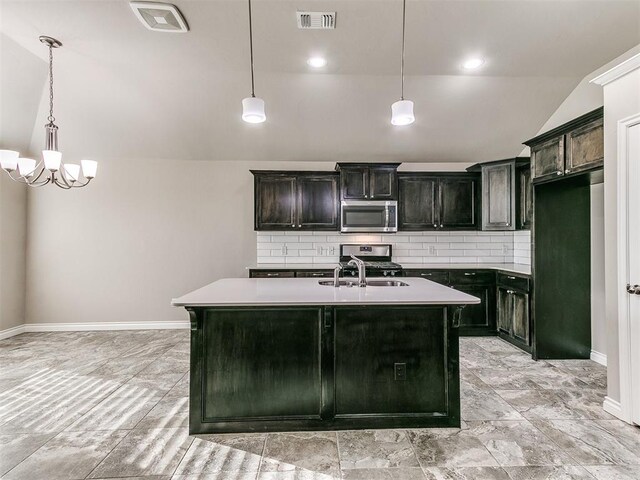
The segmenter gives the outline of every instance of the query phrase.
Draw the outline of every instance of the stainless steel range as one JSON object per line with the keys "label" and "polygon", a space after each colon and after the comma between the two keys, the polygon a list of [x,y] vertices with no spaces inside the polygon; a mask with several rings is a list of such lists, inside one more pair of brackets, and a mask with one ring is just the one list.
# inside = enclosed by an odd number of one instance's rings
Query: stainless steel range
{"label": "stainless steel range", "polygon": [[391,261],[392,257],[392,245],[388,244],[340,244],[340,265],[343,267],[343,276],[358,276],[357,266],[348,264],[352,255],[364,261],[366,274],[367,277],[402,276],[402,266]]}

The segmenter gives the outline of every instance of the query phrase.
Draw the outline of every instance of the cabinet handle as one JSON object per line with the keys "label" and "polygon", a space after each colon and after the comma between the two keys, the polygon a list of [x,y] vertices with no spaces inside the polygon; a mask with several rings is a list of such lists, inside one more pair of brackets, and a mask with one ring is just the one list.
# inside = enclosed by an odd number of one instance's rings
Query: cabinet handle
{"label": "cabinet handle", "polygon": [[506,222],[506,225],[507,227],[510,226],[510,222]]}
{"label": "cabinet handle", "polygon": [[298,228],[301,228],[301,224],[298,224]]}
{"label": "cabinet handle", "polygon": [[464,275],[467,276],[474,276],[477,274],[473,272],[464,272]]}
{"label": "cabinet handle", "polygon": [[561,171],[557,171],[557,175],[562,175],[563,172]]}
{"label": "cabinet handle", "polygon": [[438,228],[438,226],[435,222],[433,225],[434,228]]}
{"label": "cabinet handle", "polygon": [[422,273],[419,275],[424,276],[431,276],[434,274],[430,273]]}
{"label": "cabinet handle", "polygon": [[443,228],[443,224],[440,224],[439,227],[442,228]]}
{"label": "cabinet handle", "polygon": [[311,276],[316,277],[321,277],[325,274],[321,273],[312,273]]}
{"label": "cabinet handle", "polygon": [[265,275],[268,277],[276,277],[280,275],[277,273],[269,273]]}
{"label": "cabinet handle", "polygon": [[570,171],[571,170],[567,169],[565,171],[566,174],[570,173]]}
{"label": "cabinet handle", "polygon": [[516,277],[512,276],[507,276],[508,279],[512,280],[516,280]]}

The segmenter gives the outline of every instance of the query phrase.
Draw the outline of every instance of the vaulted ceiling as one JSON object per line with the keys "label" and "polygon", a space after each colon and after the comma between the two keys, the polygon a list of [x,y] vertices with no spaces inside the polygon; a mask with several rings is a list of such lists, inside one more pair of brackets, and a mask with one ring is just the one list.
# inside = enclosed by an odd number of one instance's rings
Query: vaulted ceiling
{"label": "vaulted ceiling", "polygon": [[[165,34],[148,31],[135,18],[126,0],[0,1],[2,119],[0,148],[11,148],[17,135],[9,125],[33,125],[28,133],[31,151],[41,150],[46,112],[46,49],[37,39],[42,34],[57,37],[65,46],[55,53],[56,115],[64,155],[84,155],[97,159],[159,158],[209,160],[383,161],[471,162],[516,156],[522,149],[521,141],[533,136],[584,76],[640,42],[640,1],[407,0],[405,97],[415,101],[416,123],[402,128],[390,126],[390,106],[400,95],[401,0],[253,0],[256,94],[266,100],[267,123],[249,126],[240,119],[241,100],[250,94],[247,0],[174,0],[191,26],[187,34]],[[297,30],[295,10],[337,11],[337,27],[334,31]],[[471,54],[485,57],[486,65],[474,74],[461,70],[460,63]],[[304,61],[313,54],[325,55],[329,63],[322,71],[311,71]],[[18,64],[32,75],[7,72]],[[29,87],[23,78],[37,79],[37,87]]]}

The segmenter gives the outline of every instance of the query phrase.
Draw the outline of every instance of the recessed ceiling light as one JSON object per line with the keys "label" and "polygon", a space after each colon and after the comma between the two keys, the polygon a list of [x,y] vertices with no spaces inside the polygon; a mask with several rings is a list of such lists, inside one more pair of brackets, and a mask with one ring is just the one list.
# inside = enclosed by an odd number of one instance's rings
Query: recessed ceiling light
{"label": "recessed ceiling light", "polygon": [[315,68],[321,68],[327,65],[327,61],[325,58],[316,56],[315,57],[311,57],[307,60],[307,64],[312,67]]}
{"label": "recessed ceiling light", "polygon": [[484,60],[481,58],[470,58],[463,63],[463,68],[469,70],[476,69],[480,67],[484,64]]}

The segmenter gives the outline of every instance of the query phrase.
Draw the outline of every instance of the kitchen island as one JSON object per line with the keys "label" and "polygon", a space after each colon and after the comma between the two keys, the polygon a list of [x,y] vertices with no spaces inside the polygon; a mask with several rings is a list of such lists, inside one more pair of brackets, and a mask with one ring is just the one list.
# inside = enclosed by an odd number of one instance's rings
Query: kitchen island
{"label": "kitchen island", "polygon": [[276,431],[416,427],[458,427],[460,423],[458,326],[460,310],[467,304],[480,303],[478,298],[421,278],[405,278],[402,286],[340,286],[323,285],[313,278],[253,279],[236,278],[219,280],[172,301],[172,305],[187,308],[191,324],[191,352],[189,433]]}

